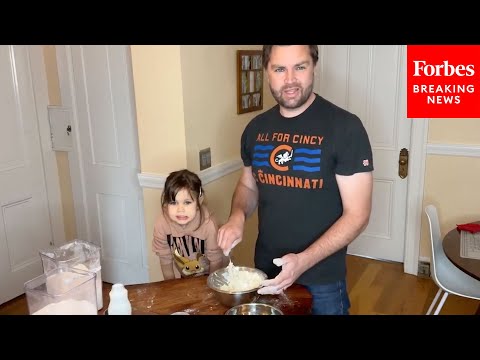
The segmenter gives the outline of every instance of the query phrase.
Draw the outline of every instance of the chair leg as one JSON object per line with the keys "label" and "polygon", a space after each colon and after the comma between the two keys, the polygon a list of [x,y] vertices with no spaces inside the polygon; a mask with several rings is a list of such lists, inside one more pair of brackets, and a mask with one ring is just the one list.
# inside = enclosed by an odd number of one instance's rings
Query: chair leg
{"label": "chair leg", "polygon": [[438,315],[443,306],[445,301],[449,294],[448,292],[445,292],[443,295],[439,305],[437,307],[435,311],[434,315]]}
{"label": "chair leg", "polygon": [[426,315],[430,315],[439,297],[443,291],[441,288],[439,288],[429,308],[426,314]]}

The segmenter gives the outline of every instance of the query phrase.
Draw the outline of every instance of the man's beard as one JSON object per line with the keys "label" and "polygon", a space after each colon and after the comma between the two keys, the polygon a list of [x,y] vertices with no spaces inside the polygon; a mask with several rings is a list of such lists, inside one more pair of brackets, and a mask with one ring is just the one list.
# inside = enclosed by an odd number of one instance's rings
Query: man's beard
{"label": "man's beard", "polygon": [[[270,90],[274,98],[281,107],[289,109],[295,109],[300,107],[306,103],[310,96],[313,90],[313,83],[312,83],[305,89],[299,85],[295,85],[285,86],[279,91],[275,91],[270,84]],[[294,88],[292,87],[297,87],[300,92],[300,97],[297,99],[284,100],[282,97],[283,90],[290,88]]]}

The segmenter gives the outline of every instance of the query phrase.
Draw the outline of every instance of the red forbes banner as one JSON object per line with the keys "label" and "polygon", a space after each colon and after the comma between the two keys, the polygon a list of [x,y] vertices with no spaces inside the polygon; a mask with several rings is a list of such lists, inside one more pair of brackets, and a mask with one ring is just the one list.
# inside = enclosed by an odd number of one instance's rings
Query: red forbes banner
{"label": "red forbes banner", "polygon": [[407,45],[407,118],[480,118],[480,45]]}

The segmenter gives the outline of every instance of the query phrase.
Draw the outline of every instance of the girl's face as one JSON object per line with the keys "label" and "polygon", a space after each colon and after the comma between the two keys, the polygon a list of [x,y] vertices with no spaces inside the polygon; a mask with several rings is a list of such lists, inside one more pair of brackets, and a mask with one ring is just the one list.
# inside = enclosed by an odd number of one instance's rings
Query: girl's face
{"label": "girl's face", "polygon": [[170,219],[174,222],[180,225],[185,226],[192,221],[195,217],[197,213],[198,209],[197,202],[191,197],[189,192],[185,189],[180,189],[175,197],[175,201],[168,203],[168,214]]}

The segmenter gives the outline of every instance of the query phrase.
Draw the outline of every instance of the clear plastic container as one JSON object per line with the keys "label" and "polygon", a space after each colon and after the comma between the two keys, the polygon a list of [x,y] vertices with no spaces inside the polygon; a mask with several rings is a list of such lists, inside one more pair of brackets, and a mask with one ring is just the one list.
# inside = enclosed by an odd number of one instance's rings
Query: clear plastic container
{"label": "clear plastic container", "polygon": [[101,268],[101,264],[100,247],[90,242],[76,239],[60,247],[46,250],[40,251],[44,273],[46,273],[53,269],[69,267],[96,273],[96,284],[97,310],[103,309],[103,298]]}
{"label": "clear plastic container", "polygon": [[63,267],[55,268],[25,283],[24,286],[29,312],[30,315],[98,315],[97,307],[96,286],[95,282],[96,278],[96,273],[65,266]]}

